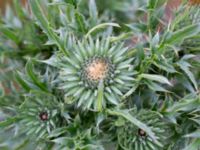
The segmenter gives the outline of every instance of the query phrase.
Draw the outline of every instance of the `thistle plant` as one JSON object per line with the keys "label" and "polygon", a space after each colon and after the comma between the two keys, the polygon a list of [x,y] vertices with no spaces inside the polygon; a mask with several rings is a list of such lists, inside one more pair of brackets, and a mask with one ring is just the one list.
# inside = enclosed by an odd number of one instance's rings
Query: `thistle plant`
{"label": "thistle plant", "polygon": [[172,19],[166,22],[165,15],[165,9],[167,1],[147,0],[108,1],[104,0],[47,0],[43,1],[35,0],[29,0],[25,8],[20,7],[19,2],[14,0],[14,10],[8,9],[6,15],[1,18],[0,25],[0,67],[0,149],[40,149],[49,150],[54,149],[89,150],[200,150],[200,95],[199,88],[200,84],[199,41],[200,30],[199,9],[199,1],[191,0],[182,2],[178,8],[174,10]]}

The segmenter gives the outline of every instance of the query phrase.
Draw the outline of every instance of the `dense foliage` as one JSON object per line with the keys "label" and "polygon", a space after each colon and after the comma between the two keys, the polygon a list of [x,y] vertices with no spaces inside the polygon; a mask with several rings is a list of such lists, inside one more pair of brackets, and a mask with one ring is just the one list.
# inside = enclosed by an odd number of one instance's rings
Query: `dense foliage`
{"label": "dense foliage", "polygon": [[172,17],[168,20],[165,12],[167,1],[163,0],[35,0],[30,0],[25,8],[21,7],[18,0],[14,0],[14,9],[8,8],[5,14],[0,20],[0,133],[0,149],[4,150],[33,150],[37,149],[48,150],[52,149],[59,150],[163,150],[200,150],[200,145],[200,21],[200,0],[183,1],[172,13]]}

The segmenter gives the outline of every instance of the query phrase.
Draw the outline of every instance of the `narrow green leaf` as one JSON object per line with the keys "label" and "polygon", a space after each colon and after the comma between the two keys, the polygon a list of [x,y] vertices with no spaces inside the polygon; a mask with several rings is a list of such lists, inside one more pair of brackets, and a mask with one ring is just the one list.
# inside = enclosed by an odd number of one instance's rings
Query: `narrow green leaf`
{"label": "narrow green leaf", "polygon": [[160,38],[159,32],[155,33],[157,34],[152,38],[151,44],[153,48],[154,47],[159,44]]}
{"label": "narrow green leaf", "polygon": [[134,92],[135,92],[135,91],[138,87],[139,85],[138,84],[134,84],[132,88],[126,93],[122,96],[122,99],[126,99],[128,97]]}
{"label": "narrow green leaf", "polygon": [[31,89],[25,80],[24,80],[20,77],[20,73],[18,71],[15,75],[15,77],[18,82],[26,91],[30,91]]}
{"label": "narrow green leaf", "polygon": [[123,33],[118,36],[116,36],[110,37],[110,42],[114,42],[124,40],[129,38],[134,35],[133,34],[132,32],[126,32],[128,33]]}
{"label": "narrow green leaf", "polygon": [[62,134],[67,132],[68,128],[66,127],[61,127],[63,128],[58,128],[52,131],[48,137],[48,138],[52,138],[60,136]]}
{"label": "narrow green leaf", "polygon": [[11,40],[16,43],[19,43],[19,38],[13,31],[9,30],[9,28],[4,27],[0,27],[0,32],[4,34],[3,35],[10,39]]}
{"label": "narrow green leaf", "polygon": [[171,84],[167,78],[163,76],[159,75],[149,74],[141,74],[140,77],[141,78],[149,79],[150,80],[159,82],[165,84],[171,85]]}
{"label": "narrow green leaf", "polygon": [[16,11],[17,15],[21,20],[26,19],[26,17],[25,19],[26,15],[27,15],[29,14],[25,14],[24,10],[23,12],[23,7],[21,7],[21,3],[17,0],[13,0],[14,7]]}
{"label": "narrow green leaf", "polygon": [[32,61],[28,61],[25,68],[26,70],[26,72],[31,79],[34,83],[36,85],[42,90],[46,92],[48,92],[48,90],[45,84],[41,82],[39,78],[37,76],[33,71],[33,66],[31,62]]}
{"label": "narrow green leaf", "polygon": [[119,24],[115,23],[104,23],[100,24],[96,26],[89,30],[85,37],[88,38],[91,34],[92,33],[97,30],[110,26],[116,27],[120,27]]}
{"label": "narrow green leaf", "polygon": [[154,82],[147,80],[149,81],[145,81],[145,82],[149,88],[153,90],[154,91],[166,92],[170,92],[168,91],[164,88],[158,84]]}
{"label": "narrow green leaf", "polygon": [[148,3],[148,9],[153,9],[157,6],[158,2],[158,0],[149,0]]}
{"label": "narrow green leaf", "polygon": [[190,68],[189,70],[190,64],[187,62],[182,60],[177,63],[177,64],[186,74],[189,78],[193,84],[196,90],[198,90],[198,85],[195,78],[193,74],[190,70]]}
{"label": "narrow green leaf", "polygon": [[195,132],[185,135],[185,137],[199,138],[200,138],[200,129],[198,130],[195,131]]}
{"label": "narrow green leaf", "polygon": [[19,119],[18,117],[11,117],[13,118],[9,118],[5,120],[0,122],[0,128],[9,127],[7,126],[14,124],[12,123],[16,123]]}
{"label": "narrow green leaf", "polygon": [[41,7],[40,6],[38,0],[30,0],[30,5],[33,13],[39,23],[39,24],[46,34],[47,34],[51,41],[54,41],[55,43],[64,54],[67,55],[68,53],[66,49],[65,48],[64,44],[59,38],[57,34],[55,33],[50,25],[50,24],[46,18],[43,12]]}
{"label": "narrow green leaf", "polygon": [[53,140],[52,141],[58,144],[65,145],[67,145],[68,142],[73,142],[74,139],[71,137],[59,137],[61,138],[57,138]]}
{"label": "narrow green leaf", "polygon": [[84,16],[82,15],[78,12],[75,13],[75,18],[78,25],[79,30],[80,30],[84,33],[88,32],[87,31],[86,26],[84,20]]}
{"label": "narrow green leaf", "polygon": [[166,62],[164,61],[166,60],[161,60],[157,62],[156,61],[152,63],[155,65],[159,68],[166,71],[167,72],[171,73],[175,73],[176,71],[173,65]]}
{"label": "narrow green leaf", "polygon": [[200,32],[200,25],[198,24],[194,24],[189,26],[188,26],[181,29],[175,32],[167,39],[166,39],[165,43],[167,44],[171,44],[170,45],[182,43],[183,40],[185,39],[193,36]]}
{"label": "narrow green leaf", "polygon": [[97,109],[98,111],[102,111],[102,106],[103,108],[102,104],[103,106],[103,99],[104,99],[103,95],[104,89],[104,84],[102,79],[99,83],[98,87],[97,96]]}
{"label": "narrow green leaf", "polygon": [[173,105],[174,106],[169,107],[166,111],[167,112],[172,112],[187,111],[191,111],[197,108],[197,106],[198,106],[200,105],[200,101],[197,99],[187,99],[185,100],[183,99],[181,100]]}

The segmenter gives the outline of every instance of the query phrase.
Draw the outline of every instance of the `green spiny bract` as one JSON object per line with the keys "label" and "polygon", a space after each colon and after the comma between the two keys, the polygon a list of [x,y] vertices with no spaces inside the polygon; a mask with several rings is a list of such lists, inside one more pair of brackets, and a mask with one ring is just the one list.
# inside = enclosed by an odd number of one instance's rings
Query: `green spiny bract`
{"label": "green spiny bract", "polygon": [[60,72],[61,87],[59,87],[65,91],[65,97],[71,96],[75,99],[77,106],[86,109],[100,110],[110,104],[118,105],[121,101],[121,98],[130,88],[134,79],[133,77],[134,73],[131,63],[134,58],[127,57],[128,48],[124,47],[123,43],[109,43],[109,37],[100,40],[98,39],[94,42],[92,38],[90,38],[81,42],[74,43],[72,47],[68,57],[65,56],[61,57]]}
{"label": "green spiny bract", "polygon": [[130,123],[121,118],[116,122],[117,128],[117,135],[118,143],[122,149],[127,150],[127,149],[132,150],[160,150],[164,148],[168,137],[170,133],[167,133],[169,128],[167,124],[163,119],[162,115],[157,112],[143,109],[138,111],[136,110],[132,110],[131,113],[134,116],[139,119],[149,127],[151,128],[151,129],[154,133],[158,141],[159,142],[154,141],[145,131]]}

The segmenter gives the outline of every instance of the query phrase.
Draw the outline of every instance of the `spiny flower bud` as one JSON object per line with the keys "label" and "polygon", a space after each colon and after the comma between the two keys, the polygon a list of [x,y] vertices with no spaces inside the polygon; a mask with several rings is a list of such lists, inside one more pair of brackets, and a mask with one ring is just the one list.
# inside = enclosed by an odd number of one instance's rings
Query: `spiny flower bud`
{"label": "spiny flower bud", "polygon": [[145,123],[154,133],[158,141],[159,142],[155,142],[155,140],[150,137],[145,131],[139,128],[126,120],[124,123],[125,124],[120,124],[117,130],[118,140],[118,142],[121,148],[125,150],[155,150],[162,149],[162,147],[166,144],[168,144],[164,141],[169,137],[169,133],[167,132],[168,128],[167,124],[162,120],[162,116],[156,112],[154,112],[150,110],[142,110],[138,111],[135,109],[133,109],[131,113],[134,117],[138,118],[141,122]]}

